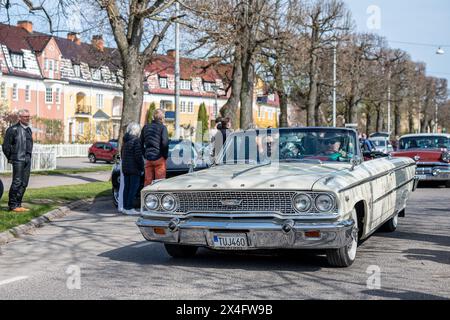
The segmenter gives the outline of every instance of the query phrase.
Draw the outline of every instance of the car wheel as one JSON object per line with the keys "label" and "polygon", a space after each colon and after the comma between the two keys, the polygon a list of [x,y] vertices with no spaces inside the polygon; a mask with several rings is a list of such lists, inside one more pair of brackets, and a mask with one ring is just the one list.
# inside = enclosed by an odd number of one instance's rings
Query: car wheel
{"label": "car wheel", "polygon": [[357,213],[355,208],[352,212],[352,218],[355,222],[355,227],[353,228],[352,235],[353,239],[351,243],[347,246],[337,249],[330,249],[326,251],[327,259],[329,264],[334,267],[347,267],[351,266],[354,262],[356,258],[357,249],[358,245],[358,240]]}
{"label": "car wheel", "polygon": [[389,220],[381,227],[381,231],[391,233],[396,231],[398,224],[398,219],[399,215],[397,213],[394,217]]}
{"label": "car wheel", "polygon": [[113,202],[116,208],[117,206],[118,208],[119,200],[119,189],[117,189],[113,187],[112,190]]}
{"label": "car wheel", "polygon": [[90,164],[91,163],[96,163],[97,160],[95,155],[94,154],[90,154],[89,157]]}
{"label": "car wheel", "polygon": [[164,244],[165,248],[167,252],[171,257],[176,258],[189,258],[194,257],[198,249],[198,247],[191,246],[187,246],[171,244]]}

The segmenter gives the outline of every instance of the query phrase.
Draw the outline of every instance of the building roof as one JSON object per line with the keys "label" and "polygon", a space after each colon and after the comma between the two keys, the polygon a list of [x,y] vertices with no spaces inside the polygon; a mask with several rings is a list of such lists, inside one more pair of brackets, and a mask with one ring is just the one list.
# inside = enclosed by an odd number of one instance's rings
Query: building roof
{"label": "building roof", "polygon": [[[218,79],[222,80],[221,76],[215,67],[214,63],[208,60],[193,59],[181,57],[180,60],[180,79],[190,80],[191,78],[200,77],[206,82],[214,82]],[[157,74],[161,77],[166,77],[169,75],[174,75],[175,73],[174,66],[175,68],[175,58],[170,55],[155,55],[149,65],[145,68],[145,72],[150,75]]]}

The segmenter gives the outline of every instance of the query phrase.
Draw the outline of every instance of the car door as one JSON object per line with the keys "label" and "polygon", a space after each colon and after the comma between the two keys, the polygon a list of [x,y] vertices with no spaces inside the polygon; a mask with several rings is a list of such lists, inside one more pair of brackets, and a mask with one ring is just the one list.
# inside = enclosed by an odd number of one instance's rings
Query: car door
{"label": "car door", "polygon": [[103,143],[97,143],[96,146],[96,155],[97,159],[102,160],[106,159],[105,158],[105,154],[104,145]]}
{"label": "car door", "polygon": [[113,147],[109,144],[104,144],[104,160],[111,161],[113,160]]}

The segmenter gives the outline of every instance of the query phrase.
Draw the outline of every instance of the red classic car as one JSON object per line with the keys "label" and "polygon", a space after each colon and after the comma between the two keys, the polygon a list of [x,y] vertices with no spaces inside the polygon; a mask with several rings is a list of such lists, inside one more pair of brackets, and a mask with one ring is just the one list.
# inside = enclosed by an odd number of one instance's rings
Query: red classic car
{"label": "red classic car", "polygon": [[392,157],[409,157],[414,159],[417,164],[417,169],[416,174],[421,181],[438,181],[446,184],[446,186],[450,188],[450,134],[415,134],[413,135],[407,135],[402,137],[399,142],[399,147],[397,151],[392,153]]}

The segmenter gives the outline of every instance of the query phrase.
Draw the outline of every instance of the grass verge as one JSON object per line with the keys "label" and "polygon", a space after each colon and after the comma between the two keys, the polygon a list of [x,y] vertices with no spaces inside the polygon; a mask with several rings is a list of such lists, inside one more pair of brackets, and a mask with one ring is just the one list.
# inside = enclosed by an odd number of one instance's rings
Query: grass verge
{"label": "grass verge", "polygon": [[[58,175],[77,174],[84,173],[101,172],[112,171],[112,165],[103,165],[101,166],[89,168],[71,169],[59,169],[47,171],[32,172],[31,175],[50,176]],[[10,177],[12,173],[2,173],[1,172],[0,177]]]}
{"label": "grass verge", "polygon": [[31,211],[24,213],[13,213],[8,211],[8,196],[6,193],[0,203],[0,232],[5,231],[17,226],[27,223],[33,219],[42,215],[56,208],[78,200],[107,196],[111,195],[111,182],[97,182],[88,184],[69,186],[64,186],[35,189],[31,189],[27,190],[23,200],[23,205]]}

